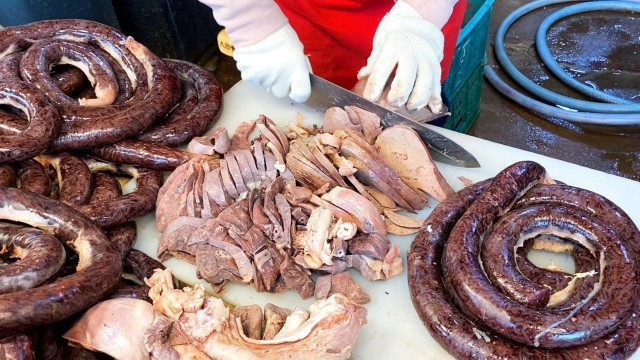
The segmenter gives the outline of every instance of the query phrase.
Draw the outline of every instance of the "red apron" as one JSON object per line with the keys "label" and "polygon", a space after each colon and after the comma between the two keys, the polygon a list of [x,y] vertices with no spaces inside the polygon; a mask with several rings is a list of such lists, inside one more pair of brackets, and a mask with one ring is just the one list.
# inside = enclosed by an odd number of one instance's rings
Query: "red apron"
{"label": "red apron", "polygon": [[[356,74],[365,65],[372,49],[372,40],[378,25],[382,18],[395,3],[390,0],[276,0],[303,43],[314,73],[348,89],[352,88],[357,80]],[[442,71],[441,82],[448,74],[465,11],[467,0],[459,0],[454,7],[452,15],[442,29],[445,38],[443,59],[441,63]]]}

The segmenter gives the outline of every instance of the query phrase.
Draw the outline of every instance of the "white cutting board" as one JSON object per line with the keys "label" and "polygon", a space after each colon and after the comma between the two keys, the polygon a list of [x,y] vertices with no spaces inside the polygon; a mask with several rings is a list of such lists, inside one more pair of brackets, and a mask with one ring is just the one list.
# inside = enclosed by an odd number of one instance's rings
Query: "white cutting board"
{"label": "white cutting board", "polygon": [[[414,236],[392,236],[389,240],[398,244],[405,266],[403,274],[385,281],[370,282],[360,276],[356,271],[352,271],[353,276],[371,297],[371,302],[366,305],[368,311],[367,324],[362,328],[352,354],[352,359],[451,359],[450,355],[435,342],[421,322],[410,300],[406,272],[406,253]],[[521,160],[533,160],[543,165],[552,177],[572,185],[598,192],[611,200],[625,210],[636,224],[640,224],[640,183],[583,167],[444,129],[430,126],[435,130],[445,135],[464,147],[476,157],[481,164],[481,168],[462,168],[438,163],[441,171],[456,191],[464,187],[458,177],[463,176],[474,181],[482,180],[493,176],[508,165]],[[263,113],[282,126],[294,121],[298,112],[302,114],[306,123],[321,123],[323,115],[303,105],[292,103],[288,98],[280,99],[274,97],[259,87],[241,81],[225,94],[223,112],[216,126],[226,126],[232,133],[238,123],[256,118]],[[262,306],[270,302],[279,306],[308,308],[314,299],[303,301],[295,291],[279,294],[257,293],[252,286],[226,285],[221,297],[235,305],[258,304]],[[155,257],[157,244],[160,234],[155,227],[154,217],[152,213],[138,220],[139,235],[135,247]],[[178,278],[188,283],[203,282],[196,279],[195,267],[181,260],[171,259],[165,263]],[[432,200],[430,207],[417,214],[422,218],[426,218],[435,204]],[[633,358],[640,359],[640,353],[636,353]]]}

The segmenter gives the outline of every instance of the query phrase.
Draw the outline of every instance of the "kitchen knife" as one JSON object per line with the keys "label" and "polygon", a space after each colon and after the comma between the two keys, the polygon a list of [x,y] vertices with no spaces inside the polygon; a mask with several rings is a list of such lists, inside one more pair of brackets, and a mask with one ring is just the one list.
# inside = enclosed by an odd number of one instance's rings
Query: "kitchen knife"
{"label": "kitchen knife", "polygon": [[311,89],[311,94],[305,104],[324,113],[328,109],[333,107],[356,106],[374,113],[380,117],[383,126],[388,127],[395,125],[405,125],[414,129],[426,145],[433,160],[452,165],[464,167],[481,167],[476,158],[458,144],[428,127],[433,125],[421,124],[402,115],[391,111],[356,94],[315,75],[310,73]]}

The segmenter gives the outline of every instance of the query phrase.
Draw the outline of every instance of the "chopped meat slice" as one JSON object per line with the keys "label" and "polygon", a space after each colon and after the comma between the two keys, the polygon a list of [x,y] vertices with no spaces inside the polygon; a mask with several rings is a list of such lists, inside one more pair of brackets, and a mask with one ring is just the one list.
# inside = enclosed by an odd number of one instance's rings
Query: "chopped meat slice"
{"label": "chopped meat slice", "polygon": [[272,180],[275,179],[278,175],[278,170],[276,167],[276,159],[275,155],[271,152],[267,150],[266,150],[262,153],[264,154],[265,164],[265,173],[267,178]]}
{"label": "chopped meat slice", "polygon": [[229,173],[230,173],[240,198],[248,192],[248,188],[244,181],[240,167],[234,155],[227,152],[224,159],[226,161]]}
{"label": "chopped meat slice", "polygon": [[285,133],[279,129],[276,125],[270,118],[266,117],[265,116],[264,121],[264,122],[266,126],[271,132],[271,133],[275,135],[282,147],[284,152],[282,153],[287,153],[289,150],[289,142]]}
{"label": "chopped meat slice", "polygon": [[310,160],[295,151],[287,153],[286,158],[287,168],[291,171],[297,181],[308,187],[314,192],[324,185],[328,184],[332,187],[339,185],[333,178],[326,174]]}
{"label": "chopped meat slice", "polygon": [[340,272],[340,273],[324,275],[319,277],[316,281],[315,294],[316,299],[324,299],[334,294],[338,293],[344,295],[351,300],[359,304],[366,304],[371,300],[369,295],[365,293],[361,287],[354,281],[349,272]]}
{"label": "chopped meat slice", "polygon": [[292,221],[291,207],[284,196],[280,193],[275,195],[275,204],[281,219],[282,228],[282,232],[279,236],[274,238],[276,245],[279,249],[288,249],[291,245],[291,233],[292,229],[291,225]]}
{"label": "chopped meat slice", "polygon": [[291,212],[292,217],[295,219],[295,222],[302,225],[306,225],[308,221],[308,216],[305,214],[303,209],[299,207],[294,207]]}
{"label": "chopped meat slice", "polygon": [[261,291],[263,287],[265,291],[274,291],[278,278],[280,274],[278,262],[276,258],[278,255],[277,250],[273,249],[270,243],[265,243],[267,246],[254,255],[254,263],[256,270],[256,280],[254,284],[257,290]]}
{"label": "chopped meat slice", "polygon": [[[240,172],[245,185],[250,190],[255,188],[258,183],[259,179],[255,179],[249,162],[247,158],[239,151],[234,151],[232,155],[233,155],[240,169]],[[252,164],[254,159],[251,159]]]}
{"label": "chopped meat slice", "polygon": [[249,203],[248,199],[245,198],[236,202],[222,211],[217,218],[221,225],[228,229],[230,233],[242,236],[248,232],[252,225],[248,207]]}
{"label": "chopped meat slice", "polygon": [[256,120],[243,122],[237,127],[232,138],[231,138],[229,150],[230,151],[242,149],[249,149],[251,145],[248,141],[248,137],[255,127]]}
{"label": "chopped meat slice", "polygon": [[360,124],[356,124],[352,122],[347,113],[344,109],[337,107],[333,107],[328,109],[327,109],[324,115],[324,122],[322,127],[325,133],[332,133],[338,130],[350,129],[361,133],[361,128]]}
{"label": "chopped meat slice", "polygon": [[[386,234],[386,228],[382,217],[375,206],[366,198],[358,193],[350,189],[339,187],[335,187],[329,192],[323,195],[322,199],[327,201],[349,213],[355,221],[353,221],[361,231],[368,233],[375,232],[384,235]],[[344,218],[343,221],[352,222]]]}
{"label": "chopped meat slice", "polygon": [[250,149],[243,149],[236,152],[236,157],[243,156],[246,161],[248,165],[253,178],[255,182],[253,185],[255,188],[260,187],[262,180],[261,174],[257,167],[255,158]]}
{"label": "chopped meat slice", "polygon": [[224,188],[225,192],[230,196],[235,199],[239,198],[239,193],[230,174],[227,161],[223,159],[220,162],[220,174]]}
{"label": "chopped meat slice", "polygon": [[317,148],[313,148],[311,151],[322,167],[334,180],[336,180],[339,185],[343,187],[348,187],[347,183],[346,183],[342,177],[343,175],[337,170],[329,159]]}
{"label": "chopped meat slice", "polygon": [[375,233],[362,233],[357,235],[348,242],[348,253],[356,255],[363,255],[373,259],[380,260],[389,252],[389,243],[387,239]]}
{"label": "chopped meat slice", "polygon": [[158,195],[156,203],[156,226],[160,231],[164,231],[168,224],[180,216],[186,215],[186,196],[192,191],[194,182],[197,176],[197,172],[194,166],[194,160],[192,160],[180,166],[171,174],[179,173],[174,176],[170,176],[165,184],[161,188]]}
{"label": "chopped meat slice", "polygon": [[382,129],[381,124],[380,117],[373,113],[365,110],[361,108],[354,106],[345,106],[344,109],[352,123],[360,124],[361,133],[363,137],[368,143],[373,144],[377,136],[381,133]]}
{"label": "chopped meat slice", "polygon": [[[249,305],[245,306],[238,307],[232,312],[233,316],[240,319],[242,325],[243,333],[250,338],[259,340],[262,339],[262,334],[263,312],[261,307],[257,305]],[[266,312],[266,306],[265,309]]]}
{"label": "chopped meat slice", "polygon": [[357,269],[366,279],[374,281],[375,280],[387,279],[402,273],[402,260],[398,255],[398,248],[396,244],[392,244],[389,251],[382,260],[373,259],[363,255],[347,255],[346,260],[349,266]]}
{"label": "chopped meat slice", "polygon": [[261,115],[256,124],[261,134],[266,141],[273,144],[276,151],[282,156],[286,153],[283,145],[280,141],[278,137],[266,124],[266,117],[263,115]]}
{"label": "chopped meat slice", "polygon": [[422,208],[426,204],[426,200],[423,201],[422,195],[405,184],[399,174],[387,165],[377,155],[373,155],[358,144],[352,140],[351,136],[343,141],[340,153],[348,159],[360,171],[355,174],[363,182],[376,187],[390,196],[394,201],[407,210],[414,211]]}
{"label": "chopped meat slice", "polygon": [[262,145],[260,141],[254,141],[253,143],[254,155],[256,163],[256,167],[260,176],[261,181],[262,180],[266,179],[265,155],[264,152]]}
{"label": "chopped meat slice", "polygon": [[192,153],[210,155],[226,153],[230,147],[230,139],[226,127],[216,127],[210,132],[212,133],[199,137],[195,137],[187,144],[187,151]]}
{"label": "chopped meat slice", "polygon": [[159,241],[157,252],[160,261],[165,261],[179,253],[194,255],[195,249],[189,246],[189,239],[196,230],[206,222],[206,220],[193,217],[180,217],[172,221],[166,228]]}
{"label": "chopped meat slice", "polygon": [[214,201],[222,210],[227,207],[233,203],[233,200],[230,195],[226,192],[222,181],[221,172],[221,168],[216,168],[206,174],[203,186],[205,190],[204,193],[207,197]]}
{"label": "chopped meat slice", "polygon": [[274,238],[281,236],[283,230],[281,217],[275,202],[276,193],[277,194],[281,193],[284,187],[284,180],[282,177],[278,177],[272,182],[268,185],[265,191],[263,203],[263,207],[265,212],[267,216],[270,220],[273,227],[271,237]]}
{"label": "chopped meat slice", "polygon": [[284,260],[280,264],[280,270],[281,276],[285,283],[287,288],[296,290],[300,294],[303,299],[307,299],[313,295],[315,286],[308,273],[301,268],[290,256],[286,256]]}
{"label": "chopped meat slice", "polygon": [[437,201],[442,201],[447,197],[453,194],[454,190],[441,173],[427,150],[426,146],[415,130],[405,126],[398,125],[385,129],[375,141],[374,147],[387,164],[393,168],[402,176],[403,180],[414,187],[423,191],[434,197]]}
{"label": "chopped meat slice", "polygon": [[239,282],[243,282],[239,270],[233,257],[225,250],[206,244],[204,245],[195,245],[196,250],[195,254],[196,262],[196,276],[214,285],[218,285],[228,281]]}
{"label": "chopped meat slice", "polygon": [[287,318],[294,310],[286,308],[280,307],[269,303],[265,306],[264,313],[264,323],[265,321],[264,332],[261,339],[268,340],[273,339],[278,332],[282,329]]}

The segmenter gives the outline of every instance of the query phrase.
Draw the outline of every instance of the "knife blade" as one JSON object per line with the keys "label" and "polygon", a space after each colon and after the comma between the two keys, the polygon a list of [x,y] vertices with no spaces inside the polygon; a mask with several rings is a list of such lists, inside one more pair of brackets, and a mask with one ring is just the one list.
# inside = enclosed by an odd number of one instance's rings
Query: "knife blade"
{"label": "knife blade", "polygon": [[431,129],[427,125],[419,123],[400,114],[393,112],[354,93],[313,74],[310,74],[311,94],[305,104],[317,110],[323,112],[332,107],[356,106],[374,113],[380,117],[383,126],[404,125],[411,127],[417,132],[426,145],[433,160],[451,165],[463,167],[481,167],[476,158],[465,149],[450,139]]}

